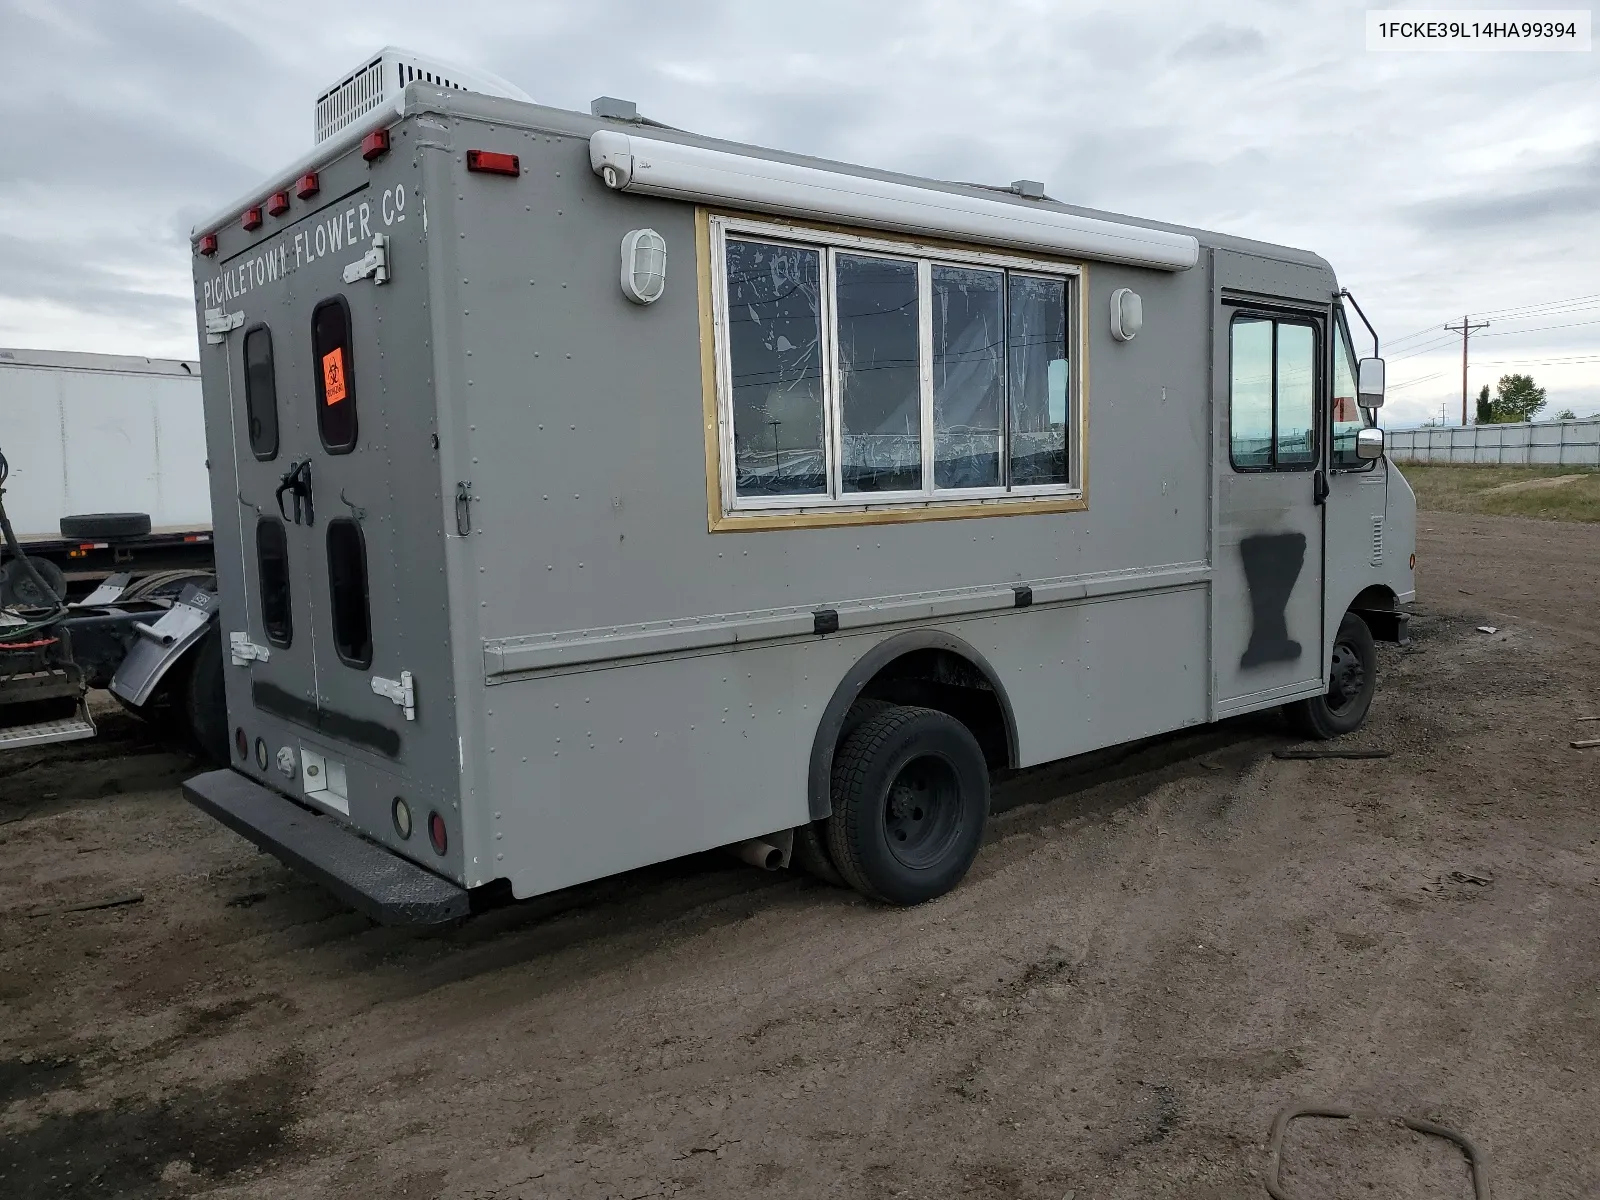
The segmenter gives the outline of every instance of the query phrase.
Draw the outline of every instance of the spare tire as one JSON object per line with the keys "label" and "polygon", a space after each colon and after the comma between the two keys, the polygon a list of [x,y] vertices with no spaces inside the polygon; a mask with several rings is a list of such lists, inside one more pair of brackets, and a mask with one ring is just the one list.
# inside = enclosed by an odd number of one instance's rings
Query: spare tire
{"label": "spare tire", "polygon": [[67,582],[64,573],[56,563],[44,558],[30,556],[26,561],[31,564],[41,581],[49,587],[53,595],[44,595],[21,559],[11,558],[0,569],[0,606],[16,605],[27,608],[51,608],[67,596]]}
{"label": "spare tire", "polygon": [[117,538],[148,536],[152,527],[150,515],[142,513],[97,513],[63,516],[60,521],[60,532],[64,538],[75,539],[107,540]]}

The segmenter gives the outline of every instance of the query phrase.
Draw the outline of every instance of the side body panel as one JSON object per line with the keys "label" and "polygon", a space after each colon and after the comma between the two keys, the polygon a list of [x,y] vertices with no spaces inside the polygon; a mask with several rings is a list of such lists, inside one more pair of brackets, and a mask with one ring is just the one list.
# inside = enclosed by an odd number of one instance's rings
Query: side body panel
{"label": "side body panel", "polygon": [[[1211,400],[1208,385],[1210,296],[1204,271],[1169,273],[1087,264],[1083,329],[1088,368],[1089,506],[1082,512],[713,533],[709,527],[700,283],[694,206],[608,192],[590,172],[586,136],[439,116],[433,171],[448,159],[456,174],[429,186],[444,457],[470,486],[471,534],[448,539],[455,639],[464,701],[472,677],[488,683],[460,719],[473,857],[524,895],[806,821],[807,766],[815,725],[843,674],[873,645],[905,627],[947,628],[985,653],[1010,688],[1022,764],[1035,763],[1207,719]],[[649,307],[628,303],[617,282],[623,235],[642,226],[660,231],[669,246],[666,295]],[[1109,295],[1124,285],[1142,294],[1146,324],[1134,342],[1109,337]],[[467,148],[519,153],[523,172],[515,179],[467,174],[460,164]],[[842,634],[811,637],[812,609],[838,610]],[[1014,608],[1012,584],[1034,586],[1034,607]]]}

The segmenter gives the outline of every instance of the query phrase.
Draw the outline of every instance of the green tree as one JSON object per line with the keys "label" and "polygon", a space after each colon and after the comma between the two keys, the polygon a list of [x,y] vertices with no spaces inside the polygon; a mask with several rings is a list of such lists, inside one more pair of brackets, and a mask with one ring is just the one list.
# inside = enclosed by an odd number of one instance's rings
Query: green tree
{"label": "green tree", "polygon": [[1501,377],[1491,407],[1496,422],[1528,422],[1546,403],[1546,389],[1536,385],[1530,375],[1512,374]]}
{"label": "green tree", "polygon": [[1495,419],[1491,402],[1489,385],[1485,384],[1481,389],[1476,401],[1476,414],[1475,423],[1481,425],[1494,423]]}
{"label": "green tree", "polygon": [[1560,411],[1555,418],[1558,420],[1572,420],[1576,419],[1576,414],[1572,409],[1568,408]]}

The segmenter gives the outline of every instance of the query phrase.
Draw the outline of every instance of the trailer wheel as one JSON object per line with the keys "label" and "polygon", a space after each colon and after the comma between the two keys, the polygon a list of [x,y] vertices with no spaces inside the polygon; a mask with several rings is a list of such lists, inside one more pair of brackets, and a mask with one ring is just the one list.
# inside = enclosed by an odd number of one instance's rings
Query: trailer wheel
{"label": "trailer wheel", "polygon": [[228,720],[226,706],[224,663],[220,629],[214,625],[195,645],[190,653],[192,660],[184,695],[184,707],[189,733],[203,754],[219,765],[225,765],[230,762]]}
{"label": "trailer wheel", "polygon": [[26,570],[23,559],[11,558],[0,570],[0,606],[18,606],[32,608],[52,608],[67,595],[67,581],[61,568],[53,561],[40,557],[28,556],[25,562],[30,563],[40,578],[54,593],[53,597],[44,595],[38,585]]}
{"label": "trailer wheel", "polygon": [[1325,695],[1284,705],[1285,716],[1297,731],[1308,737],[1325,740],[1353,732],[1365,722],[1375,690],[1377,675],[1377,659],[1375,643],[1367,623],[1358,614],[1347,612],[1341,620],[1333,650],[1328,691]]}
{"label": "trailer wheel", "polygon": [[988,771],[982,751],[969,729],[944,712],[918,707],[891,707],[866,717],[835,752],[831,781],[833,813],[827,822],[828,846],[834,866],[851,886],[870,898],[887,904],[914,905],[946,893],[964,877],[980,847],[989,807]]}

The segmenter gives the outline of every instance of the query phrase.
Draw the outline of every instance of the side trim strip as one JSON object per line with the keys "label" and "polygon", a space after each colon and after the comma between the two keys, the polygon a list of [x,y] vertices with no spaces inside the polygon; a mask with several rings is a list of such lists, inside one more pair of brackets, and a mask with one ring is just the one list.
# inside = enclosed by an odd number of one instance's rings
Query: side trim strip
{"label": "side trim strip", "polygon": [[[530,672],[703,649],[729,649],[742,645],[818,634],[816,605],[485,640],[484,666],[487,683],[494,684]],[[1179,563],[1152,569],[875,598],[827,605],[836,615],[839,632],[862,631],[905,623],[996,612],[1018,612],[1018,588],[1031,589],[1031,608],[1161,589],[1201,585],[1210,581],[1211,568],[1205,563]]]}

